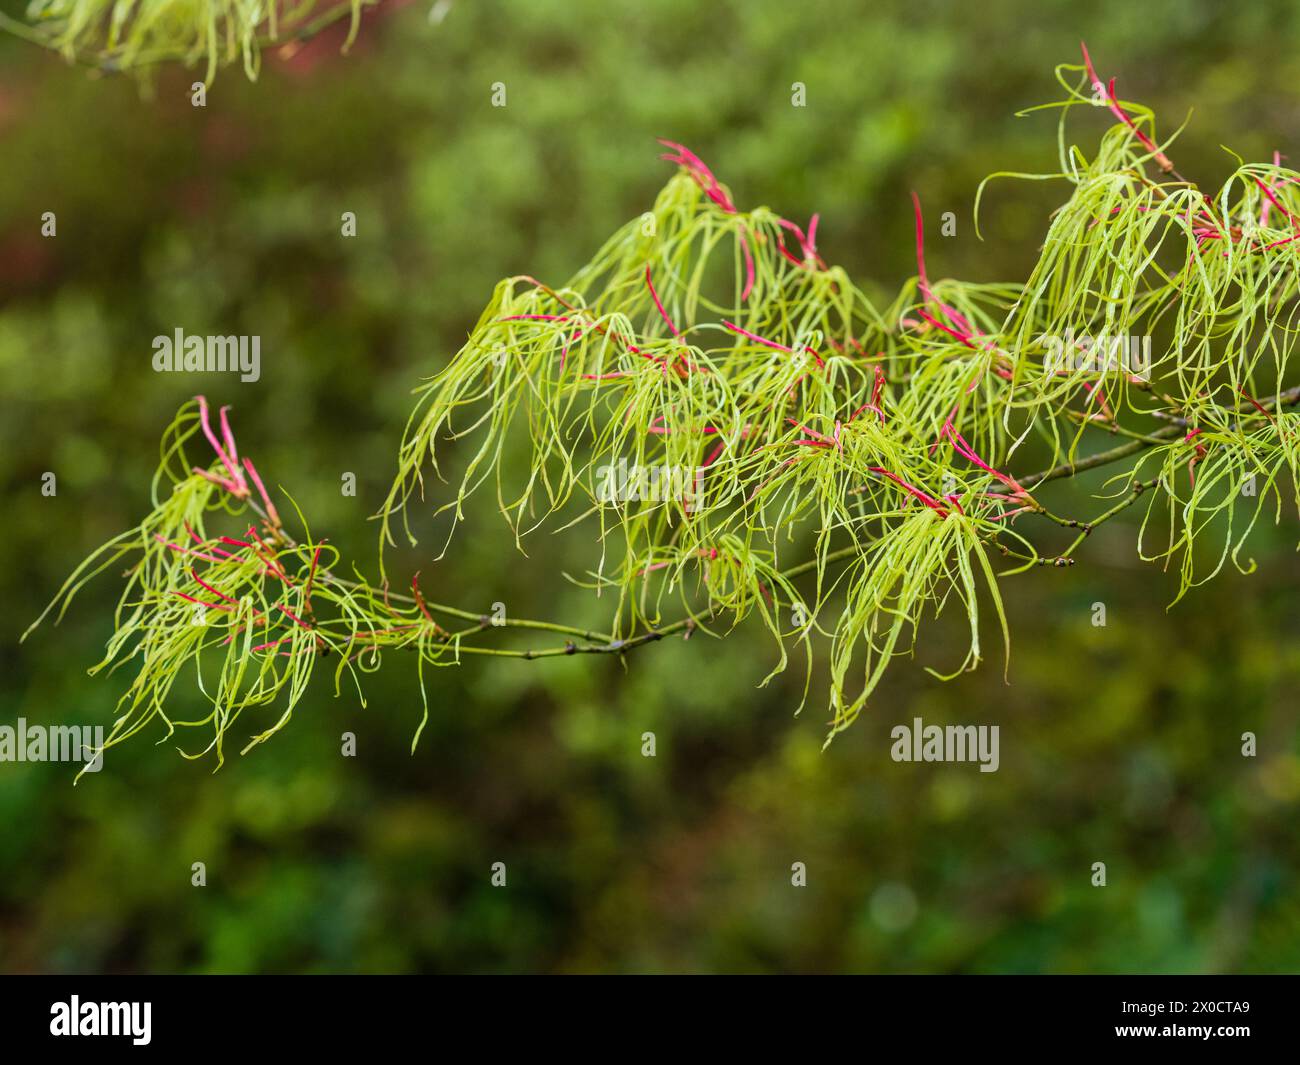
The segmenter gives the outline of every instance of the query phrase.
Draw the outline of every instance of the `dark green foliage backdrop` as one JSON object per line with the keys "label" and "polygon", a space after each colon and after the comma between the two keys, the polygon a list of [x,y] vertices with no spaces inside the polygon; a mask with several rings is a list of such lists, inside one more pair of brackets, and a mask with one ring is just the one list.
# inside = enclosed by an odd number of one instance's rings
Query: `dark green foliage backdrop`
{"label": "dark green foliage backdrop", "polygon": [[[1165,613],[1177,580],[1136,562],[1130,525],[1099,532],[1076,569],[1019,577],[1007,600],[1014,640],[1009,687],[995,664],[946,685],[900,662],[859,722],[822,754],[823,708],[793,718],[801,671],[759,690],[772,652],[756,633],[650,647],[629,660],[479,663],[434,676],[431,722],[414,757],[407,750],[421,710],[413,672],[395,661],[370,682],[367,710],[320,683],[277,739],[216,773],[142,737],[73,789],[68,766],[0,764],[0,971],[438,971],[561,970],[1176,971],[1300,969],[1297,575],[1295,514],[1256,538],[1254,577],[1225,576]],[[0,41],[0,465],[5,487],[0,722],[109,723],[120,681],[85,675],[110,631],[116,578],[97,581],[62,626],[16,640],[82,555],[144,513],[159,429],[194,390],[233,404],[240,443],[343,551],[368,566],[412,386],[454,353],[499,278],[516,272],[560,282],[669,177],[653,138],[682,140],[711,163],[742,204],[766,203],[793,219],[821,211],[820,250],[886,290],[913,272],[908,189],[960,218],[957,236],[932,245],[932,274],[1015,279],[1032,260],[1052,202],[1045,186],[994,186],[979,243],[969,221],[976,183],[994,169],[1049,171],[1056,156],[1051,116],[1013,118],[1016,109],[1057,98],[1051,66],[1076,60],[1081,36],[1124,95],[1155,106],[1167,131],[1196,109],[1176,159],[1208,187],[1232,169],[1220,143],[1256,160],[1300,149],[1300,13],[1289,3],[1105,2],[622,4],[521,0],[453,6],[437,25],[424,5],[386,5],[345,60],[333,33],[266,65],[258,85],[224,71],[202,110],[189,106],[187,72],[163,72],[149,100],[122,79],[97,79],[17,42]],[[524,559],[486,512],[435,566],[435,537],[394,560],[449,603],[578,621],[589,607],[555,575],[583,559],[585,544],[540,540]],[[152,373],[150,338],[176,328],[262,336],[264,377],[256,386]],[[1002,725],[1002,769],[897,765],[888,758],[890,727],[913,719]],[[919,650],[925,665],[957,662],[960,633],[933,626]],[[358,758],[339,757],[341,731],[358,733]],[[488,885],[491,862],[508,863],[508,889]],[[357,239],[338,237],[344,210],[358,213]],[[58,213],[57,239],[38,235],[42,211]],[[1109,887],[1089,886],[1091,862],[1108,863]],[[1244,730],[1259,734],[1259,757],[1239,756]],[[358,473],[358,498],[339,495],[341,472]],[[642,731],[658,734],[658,758],[639,755]],[[808,864],[808,888],[789,886],[793,861]],[[58,472],[58,497],[39,494],[44,470]],[[507,83],[508,107],[488,106],[495,81]],[[792,82],[807,84],[808,107],[790,107]],[[202,860],[209,886],[190,887],[190,863]],[[1108,604],[1108,627],[1089,624],[1095,601]]]}

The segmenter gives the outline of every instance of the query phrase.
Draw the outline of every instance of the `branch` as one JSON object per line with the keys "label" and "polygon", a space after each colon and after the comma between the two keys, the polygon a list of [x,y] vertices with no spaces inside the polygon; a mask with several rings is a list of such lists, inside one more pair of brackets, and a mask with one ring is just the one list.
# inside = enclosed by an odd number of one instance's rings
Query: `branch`
{"label": "branch", "polygon": [[[1125,510],[1158,484],[1159,477],[1145,481],[1135,481],[1123,500],[1089,522],[1060,518],[1040,507],[1037,512],[1063,526],[1081,530],[1076,539],[1058,556],[1030,556],[1012,550],[994,539],[985,539],[985,543],[999,551],[1001,555],[1034,565],[1061,568],[1075,565],[1073,554],[1092,531]],[[655,642],[685,629],[693,631],[698,622],[694,617],[684,617],[668,625],[655,627],[635,637],[592,646],[576,646],[570,643],[562,647],[520,651],[479,648],[461,648],[465,652],[531,660],[565,655],[622,653]],[[1140,453],[1157,444],[1173,441],[1186,432],[1184,426],[1168,426],[1146,437],[1073,462],[1066,462],[1021,479],[1037,486],[1050,481],[1074,476]],[[1260,415],[1300,402],[1300,386],[1296,386],[1271,399],[1259,403]],[[860,553],[856,544],[827,553],[823,560],[827,564],[846,560]],[[814,559],[780,572],[783,578],[792,579],[817,568],[819,561]],[[1256,404],[1237,409],[1242,412],[1250,411]]]}
{"label": "branch", "polygon": [[[1035,487],[1049,481],[1072,476],[1100,467],[1142,452],[1153,446],[1175,440],[1187,431],[1183,425],[1173,425],[1157,430],[1148,436],[1077,461],[1068,461],[1021,479],[1033,483]],[[1300,385],[1282,392],[1277,400],[1269,399],[1257,404],[1262,411],[1269,411],[1292,405],[1300,401]],[[1238,412],[1245,412],[1251,408],[1239,407]],[[1240,426],[1239,422],[1232,427]]]}
{"label": "branch", "polygon": [[[498,621],[490,616],[434,602],[422,595],[418,597],[383,589],[377,591],[373,586],[357,581],[341,578],[328,569],[317,572],[316,580],[352,591],[366,591],[376,598],[396,600],[413,605],[419,605],[447,616],[478,622],[477,629],[466,630],[467,633],[497,627],[508,627],[550,631],[558,634],[576,636],[586,640],[610,644],[613,638],[606,633],[550,622],[506,616]],[[284,528],[278,520],[273,521],[264,506],[250,497],[243,500],[263,521],[271,533],[290,550],[301,546]],[[463,652],[471,649],[462,647]]]}

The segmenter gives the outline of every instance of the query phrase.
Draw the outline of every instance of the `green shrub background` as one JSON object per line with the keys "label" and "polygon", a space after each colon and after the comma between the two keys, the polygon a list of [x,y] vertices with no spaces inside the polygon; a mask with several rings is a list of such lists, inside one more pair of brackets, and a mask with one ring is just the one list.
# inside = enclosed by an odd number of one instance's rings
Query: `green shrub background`
{"label": "green shrub background", "polygon": [[[898,662],[861,720],[822,753],[826,713],[815,701],[796,719],[802,669],[759,689],[773,652],[760,633],[662,643],[617,661],[478,662],[431,677],[431,723],[410,755],[421,707],[413,669],[393,660],[368,684],[369,708],[319,682],[280,736],[217,773],[143,737],[111,752],[104,770],[73,788],[70,766],[0,763],[0,971],[364,971],[1296,971],[1300,966],[1297,521],[1293,510],[1251,542],[1258,573],[1223,576],[1166,613],[1177,579],[1136,561],[1132,525],[1108,525],[1073,570],[1031,572],[1005,588],[1013,641],[1009,686],[996,661],[945,685],[919,668],[959,662],[960,632],[939,624],[924,631],[916,663]],[[99,578],[62,625],[16,641],[79,559],[144,513],[160,429],[194,391],[233,405],[240,447],[299,500],[314,526],[373,573],[376,510],[390,482],[411,388],[455,352],[500,277],[517,272],[562,282],[670,176],[653,138],[681,140],[709,162],[742,205],[767,204],[797,221],[821,211],[820,251],[887,292],[913,271],[909,190],[959,219],[957,236],[931,240],[930,273],[993,281],[1024,277],[1055,201],[1050,185],[993,185],[977,242],[969,214],[977,182],[992,170],[1052,170],[1055,118],[1013,112],[1058,97],[1052,66],[1077,60],[1081,37],[1124,97],[1154,105],[1166,132],[1195,112],[1174,154],[1181,171],[1214,188],[1234,166],[1221,144],[1252,160],[1300,152],[1300,9],[1279,0],[1241,7],[1189,0],[904,2],[456,2],[436,25],[424,4],[386,4],[345,59],[333,31],[286,59],[269,52],[257,85],[226,69],[201,110],[189,106],[190,71],[164,70],[148,99],[129,80],[94,77],[18,41],[0,40],[0,471],[4,489],[0,722],[109,724],[122,678],[85,676],[110,632],[116,577]],[[544,536],[522,557],[491,510],[480,508],[437,565],[435,535],[393,561],[442,601],[568,621],[598,616],[556,573],[582,565],[588,543]],[[260,334],[263,377],[256,385],[151,372],[151,340],[180,326],[188,332]],[[888,730],[912,720],[1001,725],[1002,769],[892,763]],[[1083,145],[1108,124],[1101,112],[1073,125]],[[358,734],[358,758],[339,757],[342,731]],[[40,237],[41,212],[57,212],[58,238]],[[508,863],[508,888],[489,886],[492,862]],[[1259,757],[1240,757],[1244,730],[1259,735]],[[358,215],[357,238],[340,238],[339,215]],[[1109,886],[1090,886],[1092,862],[1107,862]],[[338,492],[344,470],[358,474],[357,499]],[[808,887],[790,887],[792,862],[807,863]],[[44,470],[59,475],[57,498],[39,494]],[[657,733],[658,757],[640,756],[643,731]],[[495,81],[507,83],[508,107],[488,105]],[[193,861],[206,862],[208,886],[189,885]],[[807,84],[807,108],[789,104],[794,81]],[[1107,604],[1108,626],[1090,625],[1095,601]]]}

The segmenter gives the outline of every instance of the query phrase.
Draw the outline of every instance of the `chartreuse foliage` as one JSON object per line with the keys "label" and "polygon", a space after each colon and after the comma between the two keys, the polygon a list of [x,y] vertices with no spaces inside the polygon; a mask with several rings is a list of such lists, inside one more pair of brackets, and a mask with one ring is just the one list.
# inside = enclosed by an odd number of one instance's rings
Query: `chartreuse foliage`
{"label": "chartreuse foliage", "polygon": [[289,40],[308,37],[345,17],[352,22],[343,50],[350,46],[358,31],[363,7],[373,5],[379,0],[296,0],[287,4],[274,0],[30,0],[27,13],[30,26],[0,15],[0,27],[62,53],[67,59],[113,70],[143,71],[159,63],[173,61],[205,66],[205,81],[211,83],[219,66],[239,62],[250,80],[258,76],[262,48]]}
{"label": "chartreuse foliage", "polygon": [[[1248,573],[1241,543],[1261,514],[1300,503],[1293,318],[1300,289],[1300,174],[1277,164],[1242,164],[1221,189],[1206,193],[1174,171],[1147,112],[1119,102],[1087,63],[1062,67],[1057,171],[1029,177],[1061,187],[1037,262],[1025,283],[981,284],[928,279],[917,204],[918,272],[889,303],[877,303],[817,251],[817,218],[803,228],[764,208],[742,212],[700,159],[673,143],[668,158],[681,166],[648,212],[624,225],[566,285],[553,287],[526,276],[501,281],[464,348],[421,388],[401,445],[397,477],[381,513],[381,552],[429,517],[420,500],[458,524],[473,505],[498,510],[518,547],[541,529],[562,530],[591,544],[591,565],[578,579],[609,605],[607,634],[512,618],[508,625],[563,633],[566,643],[527,652],[493,645],[489,620],[411,595],[343,576],[336,552],[305,530],[293,539],[256,480],[244,479],[231,435],[217,442],[203,405],[184,408],[167,434],[152,514],[81,566],[54,602],[61,613],[85,579],[125,557],[134,559],[103,668],[133,662],[137,671],[109,742],[116,743],[161,717],[168,730],[200,726],[220,760],[225,735],[243,710],[284,704],[248,745],[282,728],[314,670],[329,659],[337,688],[378,667],[388,650],[414,648],[421,667],[456,663],[467,653],[534,658],[577,653],[620,653],[675,633],[724,633],[752,618],[772,635],[779,671],[792,647],[805,650],[809,677],[827,674],[831,734],[858,716],[892,659],[914,652],[924,614],[956,609],[970,629],[969,650],[957,671],[975,667],[993,637],[1008,646],[1000,580],[1037,565],[1069,565],[1092,528],[1137,502],[1144,508],[1138,552],[1180,572],[1180,595],[1231,564]],[[1062,518],[1039,501],[1042,484],[1106,466],[1105,510]],[[212,710],[202,721],[175,721],[163,710],[172,685],[192,668]],[[1118,119],[1091,154],[1068,141],[1067,124],[1079,108],[1108,110]],[[194,473],[186,447],[202,426],[219,461]],[[1020,455],[1031,448],[1051,464],[1027,473]]]}

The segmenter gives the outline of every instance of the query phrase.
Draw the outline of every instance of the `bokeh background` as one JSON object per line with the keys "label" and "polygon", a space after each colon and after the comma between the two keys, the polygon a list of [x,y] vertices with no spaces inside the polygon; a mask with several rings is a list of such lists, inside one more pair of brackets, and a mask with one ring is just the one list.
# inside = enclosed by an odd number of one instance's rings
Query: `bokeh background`
{"label": "bokeh background", "polygon": [[[1293,971],[1300,969],[1297,533],[1294,511],[1253,540],[1254,576],[1226,575],[1167,611],[1177,579],[1136,561],[1130,524],[1099,531],[1075,570],[1034,572],[1005,587],[1014,638],[1008,684],[997,663],[945,684],[919,668],[960,661],[960,632],[941,623],[924,630],[917,664],[899,662],[860,721],[823,752],[825,714],[816,699],[796,718],[802,669],[759,689],[773,652],[759,632],[655,645],[627,661],[476,662],[431,678],[431,721],[415,754],[408,747],[421,711],[413,670],[396,661],[370,680],[368,708],[318,682],[280,736],[217,772],[145,737],[112,751],[104,770],[74,787],[68,765],[0,763],[0,970],[13,972],[824,971],[942,972]],[[931,249],[932,274],[1017,279],[1034,259],[1055,189],[1034,184],[994,185],[978,242],[969,219],[976,184],[992,170],[1053,170],[1055,118],[1014,112],[1059,97],[1052,66],[1076,61],[1081,37],[1124,96],[1154,105],[1168,130],[1194,112],[1176,154],[1181,170],[1214,187],[1234,166],[1221,144],[1254,160],[1300,151],[1300,7],[1278,0],[1242,6],[1186,0],[928,2],[518,0],[430,4],[385,2],[344,58],[341,30],[267,59],[258,84],[223,70],[202,110],[189,106],[190,71],[163,70],[148,94],[127,79],[98,77],[18,41],[0,39],[0,475],[4,488],[0,591],[0,722],[108,724],[123,678],[86,676],[109,635],[118,577],[100,577],[60,626],[17,639],[82,556],[144,514],[160,429],[195,390],[234,407],[240,446],[299,500],[316,529],[373,572],[374,512],[388,486],[412,388],[456,351],[499,277],[520,272],[562,282],[670,176],[653,138],[682,140],[709,161],[742,204],[766,204],[795,219],[821,211],[820,250],[884,293],[913,272],[908,189],[959,218],[957,234]],[[596,615],[556,572],[578,564],[590,545],[551,537],[519,556],[498,520],[483,512],[436,565],[434,540],[394,557],[448,602],[562,619]],[[189,332],[261,335],[264,373],[256,385],[152,373],[150,339],[181,325]],[[1001,725],[1001,771],[891,762],[889,729],[912,719]],[[359,236],[339,238],[343,210],[357,212]],[[57,212],[57,239],[40,237],[41,212]],[[341,472],[358,473],[358,498],[340,496]],[[507,862],[508,888],[489,886],[492,862]],[[358,734],[358,757],[340,757],[342,731]],[[1259,735],[1258,758],[1240,756],[1245,730]],[[1107,862],[1108,887],[1091,887],[1092,862]],[[639,754],[644,730],[657,733],[657,758]],[[508,107],[488,106],[496,81],[507,83]],[[807,84],[807,107],[790,107],[792,82]],[[193,861],[207,863],[207,887],[190,886]],[[790,886],[794,861],[807,863],[808,887]],[[39,493],[45,470],[59,476],[56,498]],[[1093,602],[1108,605],[1107,627],[1091,626]]]}

